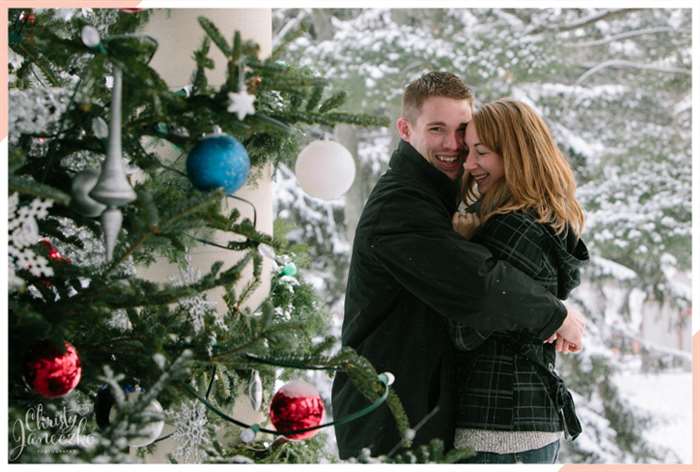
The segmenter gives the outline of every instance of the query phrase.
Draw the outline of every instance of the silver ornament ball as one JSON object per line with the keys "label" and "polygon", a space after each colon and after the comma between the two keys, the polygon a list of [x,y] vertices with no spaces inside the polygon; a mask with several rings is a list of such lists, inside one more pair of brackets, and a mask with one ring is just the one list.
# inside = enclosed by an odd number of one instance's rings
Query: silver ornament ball
{"label": "silver ornament ball", "polygon": [[86,169],[76,175],[73,179],[71,187],[71,193],[72,197],[71,202],[72,207],[80,214],[87,217],[97,217],[106,209],[105,205],[91,198],[89,194],[95,186],[98,180],[100,173],[94,169]]}

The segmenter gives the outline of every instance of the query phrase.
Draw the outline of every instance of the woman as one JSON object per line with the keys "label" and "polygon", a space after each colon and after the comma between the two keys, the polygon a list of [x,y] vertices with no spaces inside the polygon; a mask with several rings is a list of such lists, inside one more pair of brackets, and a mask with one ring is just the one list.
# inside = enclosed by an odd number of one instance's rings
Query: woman
{"label": "woman", "polygon": [[[496,258],[505,260],[539,282],[562,300],[580,282],[579,267],[589,259],[587,249],[579,237],[584,225],[583,211],[575,196],[575,182],[571,168],[557,147],[547,126],[528,104],[510,99],[502,99],[486,105],[476,112],[466,128],[465,143],[468,149],[462,192],[464,203],[474,214],[456,214],[453,222],[456,230],[464,236],[489,248]],[[561,435],[574,438],[581,432],[571,396],[554,369],[556,352],[574,352],[580,349],[561,338],[543,343],[527,332],[481,333],[463,326],[453,326],[455,344],[459,349],[459,397],[455,447],[472,447],[478,454],[464,461],[470,463],[553,463],[557,460]]]}

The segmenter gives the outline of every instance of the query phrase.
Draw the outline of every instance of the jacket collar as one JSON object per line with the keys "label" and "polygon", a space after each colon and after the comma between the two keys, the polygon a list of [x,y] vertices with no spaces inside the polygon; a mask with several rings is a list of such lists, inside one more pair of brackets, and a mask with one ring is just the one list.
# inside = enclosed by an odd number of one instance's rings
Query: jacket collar
{"label": "jacket collar", "polygon": [[407,141],[400,140],[398,147],[391,157],[390,164],[390,168],[399,174],[424,183],[441,199],[448,209],[450,213],[456,212],[459,185],[433,166],[411,145]]}

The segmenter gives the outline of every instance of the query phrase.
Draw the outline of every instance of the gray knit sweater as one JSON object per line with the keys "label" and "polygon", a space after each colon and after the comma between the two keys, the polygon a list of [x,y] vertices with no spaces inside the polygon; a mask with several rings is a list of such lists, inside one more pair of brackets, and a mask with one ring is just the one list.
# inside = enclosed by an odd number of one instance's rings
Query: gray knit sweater
{"label": "gray knit sweater", "polygon": [[458,428],[455,433],[455,448],[471,448],[478,452],[489,452],[503,454],[520,452],[537,449],[541,448],[562,438],[562,432],[518,431],[497,431],[476,429]]}

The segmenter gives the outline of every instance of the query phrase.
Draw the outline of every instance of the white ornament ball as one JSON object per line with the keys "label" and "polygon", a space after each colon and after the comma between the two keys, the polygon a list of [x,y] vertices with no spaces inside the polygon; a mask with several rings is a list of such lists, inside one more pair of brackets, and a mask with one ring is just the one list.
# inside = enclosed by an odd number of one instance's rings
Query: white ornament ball
{"label": "white ornament ball", "polygon": [[303,190],[311,196],[325,200],[333,200],[338,198],[348,191],[354,180],[356,171],[353,157],[347,149],[337,142],[316,140],[307,145],[298,156],[295,167],[295,173],[298,181]]}
{"label": "white ornament ball", "polygon": [[96,28],[90,25],[87,25],[82,28],[81,33],[81,40],[87,47],[91,48],[95,48],[100,44],[101,40],[99,32]]}
{"label": "white ornament ball", "polygon": [[[133,437],[128,440],[128,445],[134,447],[143,447],[149,445],[159,438],[163,430],[165,424],[163,420],[157,420],[150,422],[138,431],[138,436]],[[157,400],[153,400],[145,409],[145,411],[153,413],[163,414],[163,409],[161,405]],[[141,394],[141,389],[137,387],[131,391],[126,392],[127,401],[131,402],[135,402]],[[116,408],[112,408],[109,417],[111,423],[116,418],[117,412]]]}
{"label": "white ornament ball", "polygon": [[240,436],[241,441],[245,443],[251,443],[255,440],[256,434],[251,428],[246,428],[241,431]]}

